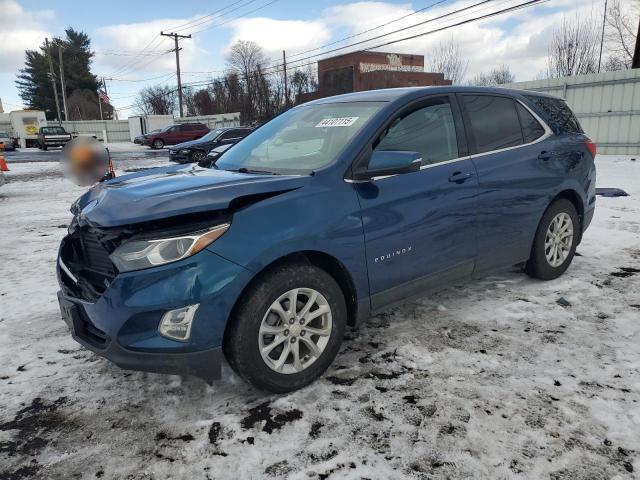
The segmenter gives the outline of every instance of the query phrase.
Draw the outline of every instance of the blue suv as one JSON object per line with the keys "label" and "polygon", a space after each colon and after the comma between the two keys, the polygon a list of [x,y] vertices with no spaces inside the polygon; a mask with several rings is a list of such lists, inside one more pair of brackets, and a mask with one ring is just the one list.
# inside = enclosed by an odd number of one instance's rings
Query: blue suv
{"label": "blue suv", "polygon": [[194,375],[209,381],[219,377],[222,355],[239,375],[260,388],[282,393],[305,386],[322,375],[337,354],[346,328],[395,303],[516,264],[529,275],[544,280],[555,279],[567,269],[595,210],[595,148],[563,100],[534,92],[482,88],[432,87],[367,91],[318,100],[291,109],[252,132],[221,157],[212,168],[167,166],[98,183],[72,206],[74,218],[61,245],[57,265],[61,313],[76,341],[126,369]]}

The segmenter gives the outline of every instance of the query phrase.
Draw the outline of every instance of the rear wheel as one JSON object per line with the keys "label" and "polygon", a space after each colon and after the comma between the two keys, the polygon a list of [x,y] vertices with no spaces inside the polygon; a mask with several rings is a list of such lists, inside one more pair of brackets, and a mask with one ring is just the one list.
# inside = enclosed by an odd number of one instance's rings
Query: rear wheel
{"label": "rear wheel", "polygon": [[162,149],[164,146],[164,141],[161,139],[155,139],[152,144],[152,147],[155,149]]}
{"label": "rear wheel", "polygon": [[341,289],[332,277],[323,270],[310,265],[284,265],[266,273],[244,295],[235,311],[225,337],[224,350],[230,365],[243,378],[259,388],[278,393],[289,392],[303,387],[321,376],[331,363],[338,352],[344,333],[347,317],[346,305]]}
{"label": "rear wheel", "polygon": [[528,275],[545,280],[555,279],[564,273],[571,263],[574,256],[581,226],[578,215],[573,203],[565,199],[558,199],[550,205],[541,220],[537,230],[530,258],[527,263],[525,270]]}

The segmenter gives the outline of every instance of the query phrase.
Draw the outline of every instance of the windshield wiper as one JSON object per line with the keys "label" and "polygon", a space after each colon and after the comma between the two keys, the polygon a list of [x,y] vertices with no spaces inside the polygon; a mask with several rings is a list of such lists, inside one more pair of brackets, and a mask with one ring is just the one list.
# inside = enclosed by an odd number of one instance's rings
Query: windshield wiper
{"label": "windshield wiper", "polygon": [[239,173],[258,174],[280,175],[280,173],[275,172],[271,171],[254,169],[249,169],[245,167],[241,167],[236,170],[229,170],[231,171],[235,171]]}

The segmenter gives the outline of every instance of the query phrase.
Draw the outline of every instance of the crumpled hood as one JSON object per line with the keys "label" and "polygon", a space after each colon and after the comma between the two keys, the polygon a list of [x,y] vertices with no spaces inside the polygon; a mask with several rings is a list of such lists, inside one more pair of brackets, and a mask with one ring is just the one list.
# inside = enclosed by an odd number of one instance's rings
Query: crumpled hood
{"label": "crumpled hood", "polygon": [[299,188],[308,183],[311,177],[305,176],[261,175],[239,173],[198,167],[171,166],[151,169],[138,173],[123,176],[96,185],[78,199],[72,207],[72,212],[76,215],[80,225],[87,224],[95,227],[110,228],[193,213],[226,209],[233,200],[247,196],[281,192]]}

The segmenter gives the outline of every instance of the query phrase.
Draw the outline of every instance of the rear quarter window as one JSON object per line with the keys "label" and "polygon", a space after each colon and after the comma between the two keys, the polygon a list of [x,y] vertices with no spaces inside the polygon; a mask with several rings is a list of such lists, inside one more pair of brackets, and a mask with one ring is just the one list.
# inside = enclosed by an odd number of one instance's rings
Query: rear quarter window
{"label": "rear quarter window", "polygon": [[556,98],[538,96],[534,95],[526,95],[525,97],[535,105],[540,111],[543,117],[552,128],[562,133],[585,133],[576,117],[564,100]]}
{"label": "rear quarter window", "polygon": [[516,108],[519,116],[525,143],[530,143],[541,137],[545,132],[544,128],[528,110],[519,103],[516,103]]}

